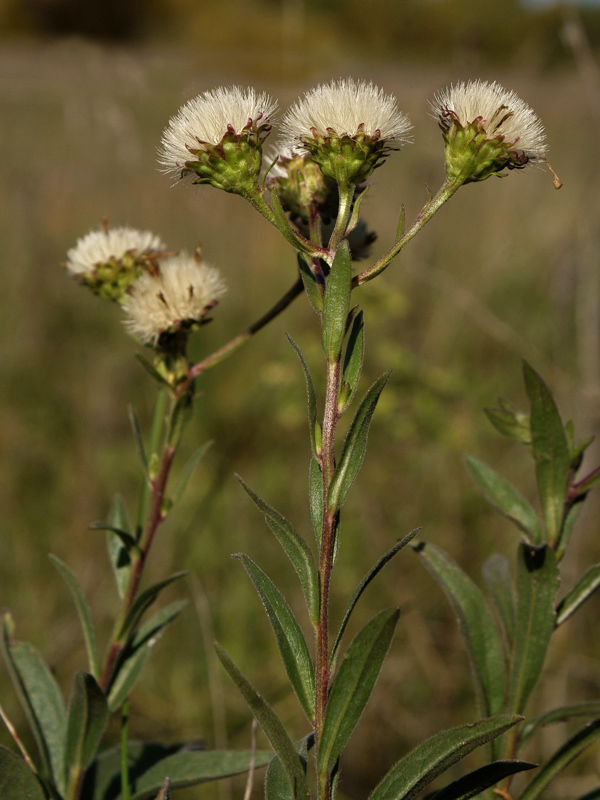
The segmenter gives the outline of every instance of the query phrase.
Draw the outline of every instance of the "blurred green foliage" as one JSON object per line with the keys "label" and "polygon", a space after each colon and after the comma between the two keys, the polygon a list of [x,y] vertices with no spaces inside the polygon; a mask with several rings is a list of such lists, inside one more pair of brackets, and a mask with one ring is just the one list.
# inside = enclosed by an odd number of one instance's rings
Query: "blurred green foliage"
{"label": "blurred green foliage", "polygon": [[[401,202],[410,220],[443,178],[442,140],[426,100],[451,81],[470,77],[495,78],[530,102],[547,126],[552,162],[566,185],[555,193],[549,173],[533,170],[462,189],[382,277],[360,291],[368,335],[363,388],[386,368],[394,369],[373,422],[365,465],[349,500],[336,575],[337,611],[379,554],[417,525],[424,538],[442,545],[473,577],[491,550],[511,551],[515,541],[510,525],[488,509],[461,466],[460,451],[470,450],[522,487],[534,489],[526,453],[493,432],[481,410],[500,394],[524,405],[519,357],[526,356],[552,388],[565,418],[573,417],[582,437],[600,428],[598,135],[595,95],[571,61],[549,74],[541,72],[545,50],[532,44],[531,59],[516,47],[497,70],[463,49],[424,67],[407,56],[418,49],[418,39],[392,59],[376,42],[377,31],[400,30],[401,13],[355,22],[366,46],[343,47],[338,18],[323,4],[308,48],[287,52],[281,37],[266,60],[267,30],[252,40],[254,8],[270,19],[274,6],[248,5],[246,39],[227,38],[220,10],[203,6],[211,47],[201,47],[203,23],[190,0],[179,0],[177,15],[164,21],[199,46],[106,47],[79,40],[49,40],[0,50],[1,171],[0,192],[1,301],[0,322],[0,604],[11,607],[19,635],[45,652],[63,686],[84,661],[83,645],[67,592],[45,555],[52,550],[78,574],[104,631],[110,625],[112,581],[101,533],[86,530],[89,522],[104,517],[117,489],[134,505],[141,479],[125,406],[131,401],[144,425],[151,417],[154,386],[134,357],[137,348],[121,328],[118,311],[76,286],[58,266],[70,246],[106,215],[111,223],[152,229],[176,249],[202,244],[205,258],[221,268],[231,289],[197,339],[197,355],[209,353],[265,311],[295,280],[295,259],[279,236],[238,199],[207,188],[173,187],[157,170],[155,153],[163,127],[183,100],[222,83],[251,82],[277,96],[283,108],[318,79],[347,74],[368,78],[396,95],[415,125],[415,142],[377,171],[365,209],[367,222],[379,232],[373,255],[383,252],[393,237]],[[303,601],[294,575],[256,509],[232,476],[234,471],[308,535],[310,524],[306,496],[309,457],[303,375],[284,332],[297,340],[318,380],[321,356],[315,319],[304,297],[231,360],[205,375],[188,452],[207,439],[215,441],[182,502],[158,538],[148,577],[159,578],[172,569],[190,569],[188,622],[198,615],[197,638],[182,637],[175,623],[155,649],[132,701],[132,730],[139,738],[200,739],[216,744],[222,683],[231,744],[249,745],[248,710],[221,672],[210,673],[212,636],[216,636],[287,721],[301,720],[253,589],[229,554],[243,550],[271,572],[287,572],[294,609]],[[352,633],[382,604],[402,606],[397,638],[366,714],[360,740],[351,740],[341,788],[360,798],[401,752],[428,734],[475,718],[466,655],[444,598],[408,551],[383,571],[375,597],[370,588],[357,610]],[[575,700],[598,696],[597,599],[560,632],[553,670],[543,680],[536,702]],[[600,559],[595,506],[581,522],[573,553],[573,572]],[[442,24],[453,2],[421,4],[440,16],[439,33],[458,40],[460,25]],[[11,717],[20,718],[5,680],[1,698]],[[348,3],[346,28],[362,5]],[[559,50],[559,19],[548,39]]]}

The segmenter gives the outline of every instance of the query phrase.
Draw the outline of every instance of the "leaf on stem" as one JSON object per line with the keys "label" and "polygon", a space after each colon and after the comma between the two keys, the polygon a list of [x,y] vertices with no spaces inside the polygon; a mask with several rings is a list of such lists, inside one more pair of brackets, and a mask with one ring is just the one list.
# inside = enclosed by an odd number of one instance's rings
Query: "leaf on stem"
{"label": "leaf on stem", "polygon": [[299,347],[292,338],[288,334],[287,338],[299,359],[302,366],[305,378],[307,395],[309,429],[312,453],[316,459],[320,445],[320,441],[317,441],[317,408],[315,392],[311,375],[307,364]]}
{"label": "leaf on stem", "polygon": [[419,543],[415,548],[425,565],[445,592],[457,616],[466,644],[474,676],[481,710],[487,717],[497,714],[502,710],[505,686],[505,675],[502,645],[491,613],[483,595],[471,578],[441,549],[429,543]]}
{"label": "leaf on stem", "polygon": [[369,571],[358,585],[348,603],[341,622],[339,626],[333,646],[331,650],[330,661],[330,669],[334,668],[342,638],[353,610],[365,589],[388,562],[413,539],[421,528],[417,528],[401,539],[396,544],[380,557],[374,566]]}
{"label": "leaf on stem", "polygon": [[286,553],[298,575],[302,586],[311,621],[314,625],[318,619],[319,609],[318,576],[312,552],[304,540],[285,518],[253,492],[240,476],[236,475],[237,480],[264,515],[267,524],[276,537]]}
{"label": "leaf on stem", "polygon": [[588,703],[583,703],[557,708],[538,717],[526,720],[520,730],[519,735],[518,749],[521,753],[537,729],[550,725],[565,722],[578,718],[596,719],[600,719],[600,702],[592,702]]}
{"label": "leaf on stem", "polygon": [[530,420],[529,415],[526,414],[504,398],[499,397],[498,401],[500,408],[485,408],[484,410],[491,424],[502,434],[528,445],[531,444],[531,439]]}
{"label": "leaf on stem", "polygon": [[556,615],[554,609],[554,601],[559,585],[559,575],[554,552],[548,545],[535,546],[524,543],[519,544],[517,561],[516,578],[517,597],[515,639],[514,651],[512,659],[508,708],[515,713],[522,713],[528,698],[540,674],[551,634],[555,626]]}
{"label": "leaf on stem", "polygon": [[387,372],[382,375],[370,388],[363,399],[353,419],[345,439],[339,462],[335,470],[331,483],[329,493],[329,510],[333,511],[341,508],[362,464],[366,450],[369,428],[380,395],[391,373]]}
{"label": "leaf on stem", "polygon": [[314,683],[314,672],[311,657],[303,634],[292,611],[282,595],[265,573],[250,559],[243,553],[232,556],[240,560],[256,589],[270,619],[284,666],[293,689],[308,720],[312,722],[315,708]]}
{"label": "leaf on stem", "polygon": [[307,800],[310,796],[302,763],[291,740],[279,718],[247,679],[237,668],[223,648],[215,642],[216,652],[226,670],[238,688],[256,719],[261,726],[271,745],[280,759],[288,778],[294,800]]}
{"label": "leaf on stem", "polygon": [[147,474],[148,467],[148,463],[143,442],[143,440],[139,423],[135,410],[132,405],[128,405],[128,412],[129,420],[131,425],[139,455],[143,465],[144,473]]}
{"label": "leaf on stem", "polygon": [[160,373],[149,360],[139,353],[136,353],[136,357],[140,363],[148,373],[160,386],[165,387],[171,390],[172,388],[166,379]]}
{"label": "leaf on stem", "polygon": [[432,800],[469,800],[504,779],[519,772],[535,768],[537,764],[513,760],[500,760],[484,766],[460,778],[433,795]]}
{"label": "leaf on stem", "polygon": [[600,586],[600,565],[593,565],[587,571],[574,587],[563,599],[557,606],[556,621],[557,627],[563,623],[590,597],[591,597]]}
{"label": "leaf on stem", "polygon": [[399,609],[385,609],[372,618],[356,636],[348,648],[331,688],[327,703],[321,738],[318,745],[317,766],[319,775],[326,775],[330,774],[358,721],[370,696],[391,643],[399,615]]}
{"label": "leaf on stem", "polygon": [[499,619],[506,641],[507,650],[510,651],[511,645],[514,640],[516,605],[509,562],[506,557],[496,553],[491,555],[486,561],[483,566],[482,572]]}
{"label": "leaf on stem", "polygon": [[135,544],[135,538],[132,533],[122,495],[116,494],[109,513],[107,527],[108,532],[107,537],[108,554],[115,578],[119,597],[123,598],[129,578],[131,569],[131,552],[132,548],[131,541]]}
{"label": "leaf on stem", "polygon": [[354,199],[351,216],[346,228],[345,234],[346,238],[357,226],[360,218],[360,209],[362,201],[371,187],[368,184],[363,191]]}
{"label": "leaf on stem", "polygon": [[9,612],[3,612],[3,627],[0,645],[7,669],[37,745],[40,761],[40,776],[55,785],[60,793],[64,793],[65,787],[64,781],[66,714],[62,697],[57,684],[45,661],[33,646],[27,643],[16,642],[13,638],[14,625]]}
{"label": "leaf on stem", "polygon": [[323,309],[323,292],[324,288],[322,279],[320,283],[313,271],[311,259],[308,255],[298,253],[298,261],[299,269],[306,294],[313,309],[317,313],[321,313]]}
{"label": "leaf on stem", "polygon": [[[294,798],[287,775],[281,761],[277,755],[270,760],[265,776],[264,791],[265,800],[294,800]],[[314,745],[314,734],[312,733],[296,744],[296,750],[306,775],[308,752]]]}
{"label": "leaf on stem", "polygon": [[403,236],[405,231],[405,208],[404,204],[402,204],[398,222],[397,226],[395,239],[393,244],[397,244]]}
{"label": "leaf on stem", "polygon": [[600,738],[600,718],[587,725],[567,741],[562,747],[557,750],[543,766],[521,794],[519,800],[536,800],[542,796],[547,787],[555,777],[579,755]]}
{"label": "leaf on stem", "polygon": [[475,749],[488,743],[508,730],[523,718],[516,715],[503,715],[482,720],[440,732],[422,742],[394,765],[384,777],[370,795],[370,800],[411,800],[436,778]]}
{"label": "leaf on stem", "polygon": [[546,385],[535,371],[525,362],[523,366],[526,388],[531,404],[531,440],[532,452],[535,462],[538,488],[546,526],[546,534],[549,542],[553,544],[557,541],[562,526],[567,488],[567,478],[571,464],[567,437],[554,400]]}
{"label": "leaf on stem", "polygon": [[346,388],[346,395],[342,407],[338,409],[339,413],[343,413],[351,403],[355,395],[357,388],[363,364],[364,356],[364,315],[361,310],[354,319],[352,325],[344,357],[342,377],[342,388]]}
{"label": "leaf on stem", "polygon": [[68,712],[65,759],[69,785],[76,785],[80,772],[85,769],[95,756],[97,751],[108,720],[108,709],[105,696],[93,676],[88,673],[79,671],[74,675]]}
{"label": "leaf on stem", "polygon": [[322,339],[323,349],[329,362],[334,364],[340,356],[346,331],[346,322],[350,306],[352,270],[352,259],[347,241],[343,239],[338,248],[327,281],[325,293],[322,320]]}
{"label": "leaf on stem", "polygon": [[118,634],[118,640],[124,640],[134,629],[147,609],[152,605],[162,590],[174,582],[186,576],[188,572],[182,571],[173,574],[149,587],[139,595],[131,607]]}
{"label": "leaf on stem", "polygon": [[514,486],[482,461],[470,454],[464,452],[463,459],[472,477],[491,503],[503,514],[516,524],[519,529],[526,534],[528,540],[536,544],[540,543],[542,536],[537,516],[528,502]]}
{"label": "leaf on stem", "polygon": [[323,480],[321,467],[317,459],[313,457],[311,460],[309,470],[309,500],[312,523],[317,543],[320,549],[323,515]]}
{"label": "leaf on stem", "polygon": [[297,250],[312,255],[312,252],[308,242],[298,235],[296,231],[291,227],[287,217],[276,192],[271,191],[271,200],[272,210],[276,226],[285,239]]}
{"label": "leaf on stem", "polygon": [[189,459],[183,469],[180,475],[174,490],[170,496],[171,505],[175,505],[183,495],[192,476],[196,467],[213,443],[210,441],[199,447]]}
{"label": "leaf on stem", "polygon": [[167,437],[168,446],[174,449],[179,446],[186,425],[191,421],[193,413],[193,399],[190,392],[183,392],[176,400],[170,416]]}
{"label": "leaf on stem", "polygon": [[47,796],[37,778],[21,757],[16,755],[0,745],[0,797],[4,800],[45,800]]}
{"label": "leaf on stem", "polygon": [[54,555],[50,554],[49,557],[52,562],[71,591],[78,613],[84,636],[90,671],[97,679],[100,673],[100,666],[98,652],[97,641],[94,624],[90,608],[85,597],[83,590],[77,578],[67,565]]}

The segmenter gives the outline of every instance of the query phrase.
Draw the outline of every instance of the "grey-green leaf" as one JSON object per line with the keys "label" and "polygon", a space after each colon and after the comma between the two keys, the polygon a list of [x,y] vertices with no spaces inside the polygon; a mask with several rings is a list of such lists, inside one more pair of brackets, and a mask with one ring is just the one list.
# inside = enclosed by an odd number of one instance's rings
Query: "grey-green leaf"
{"label": "grey-green leaf", "polygon": [[65,761],[69,782],[76,780],[80,771],[86,768],[96,755],[98,748],[108,720],[108,709],[105,696],[92,675],[79,671],[74,675],[68,713]]}
{"label": "grey-green leaf", "polygon": [[318,576],[312,552],[304,540],[286,519],[251,490],[240,477],[236,476],[241,485],[264,515],[267,523],[286,553],[298,575],[302,586],[311,621],[315,624],[318,619],[319,607]]}
{"label": "grey-green leaf", "polygon": [[123,639],[134,629],[147,609],[152,605],[162,590],[174,582],[186,576],[188,572],[182,571],[170,576],[152,585],[139,595],[129,611],[119,632],[119,638]]}
{"label": "grey-green leaf", "polygon": [[322,319],[322,342],[324,351],[328,361],[332,363],[339,359],[346,330],[346,321],[350,306],[352,271],[352,261],[348,242],[343,239],[338,248],[327,281],[326,286]]}
{"label": "grey-green leaf", "polygon": [[438,733],[422,742],[394,765],[384,777],[370,795],[370,800],[411,800],[416,796],[439,775],[477,748],[488,743],[505,732],[522,719],[521,715],[503,715],[481,720],[472,724],[467,724]]}
{"label": "grey-green leaf", "polygon": [[519,800],[536,800],[542,796],[547,787],[554,778],[580,754],[600,738],[600,718],[587,725],[573,736],[560,748],[556,751],[537,773],[531,782],[520,796]]}
{"label": "grey-green leaf", "polygon": [[64,774],[65,753],[64,744],[66,725],[66,713],[62,697],[57,684],[45,661],[33,646],[27,643],[16,642],[13,638],[14,626],[9,613],[5,612],[3,616],[3,628],[1,640],[2,655],[16,692],[24,711],[39,752],[41,777],[53,782],[61,793],[65,791]]}
{"label": "grey-green leaf", "polygon": [[364,357],[364,314],[361,310],[354,319],[352,325],[349,336],[344,357],[342,376],[342,383],[348,385],[349,389],[344,405],[340,410],[341,413],[350,405],[355,395],[361,373]]}
{"label": "grey-green leaf", "polygon": [[538,717],[526,720],[521,728],[519,732],[518,751],[522,752],[534,733],[541,727],[545,727],[549,725],[565,722],[578,718],[582,718],[591,719],[600,718],[600,702],[590,702],[561,707],[552,710]]}
{"label": "grey-green leaf", "polygon": [[317,459],[313,457],[311,459],[309,471],[309,498],[311,518],[317,543],[320,548],[323,518],[323,480],[321,467]]}
{"label": "grey-green leaf", "polygon": [[280,759],[286,772],[291,787],[293,800],[307,800],[310,796],[303,767],[293,744],[279,718],[247,679],[238,669],[221,646],[217,642],[215,646],[218,657],[228,673],[242,694],[246,702],[259,723],[273,748]]}
{"label": "grey-green leaf", "polygon": [[481,711],[488,717],[502,712],[505,687],[505,675],[502,645],[491,613],[483,595],[471,578],[443,551],[434,545],[420,542],[415,548],[426,566],[445,592],[457,616],[465,639],[478,693]]}
{"label": "grey-green leaf", "polygon": [[288,334],[288,339],[291,345],[299,359],[302,366],[305,378],[308,404],[308,419],[312,453],[315,458],[317,455],[317,441],[316,436],[317,416],[317,409],[315,392],[313,383],[309,368],[300,349],[293,339]]}
{"label": "grey-green leaf", "polygon": [[[290,784],[282,764],[278,756],[274,756],[270,761],[265,775],[264,792],[265,800],[294,800]],[[308,751],[314,744],[314,734],[310,734],[295,745],[297,752],[305,773],[307,768]]]}
{"label": "grey-green leaf", "polygon": [[557,607],[556,623],[557,627],[567,620],[600,586],[600,565],[594,565],[588,569],[572,590],[564,597]]}
{"label": "grey-green leaf", "polygon": [[550,543],[556,543],[562,525],[567,487],[567,478],[570,467],[570,457],[568,440],[554,400],[546,385],[535,371],[524,361],[524,372],[526,388],[531,404],[531,440],[532,452],[535,462],[538,488],[545,521],[547,538]]}
{"label": "grey-green leaf", "polygon": [[519,545],[517,558],[516,581],[517,597],[514,653],[511,662],[511,672],[508,708],[515,713],[522,713],[528,698],[540,674],[551,634],[555,626],[554,600],[559,586],[559,574],[553,550],[547,544],[538,547],[523,542]]}
{"label": "grey-green leaf", "polygon": [[503,514],[516,524],[520,530],[524,532],[529,540],[536,544],[541,541],[542,534],[537,516],[530,505],[515,487],[492,469],[473,455],[465,453],[463,459],[472,477],[491,503]]}
{"label": "grey-green leaf", "polygon": [[0,797],[4,800],[46,800],[46,795],[39,781],[23,759],[0,745]]}
{"label": "grey-green leaf", "polygon": [[299,253],[298,256],[298,262],[300,273],[306,294],[313,309],[317,314],[323,311],[323,291],[324,289],[323,282],[319,283],[311,267],[311,260],[309,256]]}
{"label": "grey-green leaf", "polygon": [[318,747],[317,762],[319,774],[330,773],[333,769],[359,719],[370,696],[391,643],[399,615],[399,609],[385,609],[372,618],[356,636],[350,645],[332,685],[327,705],[321,738]]}
{"label": "grey-green leaf", "polygon": [[335,470],[330,487],[328,501],[329,510],[333,511],[341,508],[362,464],[366,448],[369,428],[379,397],[389,377],[389,372],[384,374],[369,388],[356,413],[346,436],[339,462]]}
{"label": "grey-green leaf", "polygon": [[504,398],[498,398],[500,408],[485,408],[485,412],[493,426],[502,434],[515,439],[525,444],[531,444],[530,417]]}
{"label": "grey-green leaf", "polygon": [[197,465],[211,446],[213,442],[209,441],[199,447],[187,462],[180,475],[176,485],[170,497],[171,502],[173,505],[179,501],[185,491]]}
{"label": "grey-green leaf", "polygon": [[292,611],[284,598],[269,578],[253,561],[243,554],[236,554],[234,557],[240,560],[256,589],[272,624],[280,653],[288,678],[309,721],[314,719],[315,702],[314,693],[314,674],[312,660],[303,634]]}
{"label": "grey-green leaf", "polygon": [[506,644],[509,651],[514,639],[516,606],[509,561],[505,556],[495,553],[490,556],[483,565],[482,572],[503,629],[506,639]]}
{"label": "grey-green leaf", "polygon": [[109,514],[108,523],[107,543],[110,562],[113,570],[119,596],[123,598],[129,578],[131,567],[130,549],[120,536],[115,533],[113,529],[118,529],[134,539],[128,519],[124,501],[121,495],[117,494],[114,498]]}
{"label": "grey-green leaf", "polygon": [[486,765],[460,778],[433,795],[432,800],[469,800],[507,777],[523,771],[535,768],[536,764],[521,761],[509,760],[501,760]]}

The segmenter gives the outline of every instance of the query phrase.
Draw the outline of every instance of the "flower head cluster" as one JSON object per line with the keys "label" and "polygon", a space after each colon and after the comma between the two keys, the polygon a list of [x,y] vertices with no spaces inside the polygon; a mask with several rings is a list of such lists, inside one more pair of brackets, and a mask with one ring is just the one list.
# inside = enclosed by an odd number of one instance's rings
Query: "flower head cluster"
{"label": "flower head cluster", "polygon": [[253,88],[242,89],[234,86],[205,92],[186,103],[170,121],[163,134],[158,159],[165,172],[173,174],[178,178],[192,177],[194,183],[207,183],[230,192],[244,194],[256,184],[261,166],[261,143],[271,130],[271,118],[278,105],[265,93],[257,94]]}
{"label": "flower head cluster", "polygon": [[284,147],[308,151],[321,168],[324,174],[341,184],[356,183],[365,180],[391,150],[411,140],[409,134],[412,127],[407,116],[398,110],[395,98],[373,84],[349,78],[321,85],[309,91],[286,112],[282,121],[282,143]]}
{"label": "flower head cluster", "polygon": [[153,269],[146,271],[132,284],[121,304],[126,315],[125,324],[130,333],[145,343],[159,347],[167,343],[170,336],[184,335],[206,321],[206,316],[226,290],[225,284],[218,271],[194,256],[183,253],[159,259]]}
{"label": "flower head cluster", "polygon": [[437,94],[431,107],[437,117],[445,140],[447,173],[449,178],[464,183],[484,180],[493,174],[498,174],[504,169],[520,169],[544,158],[547,150],[543,125],[531,108],[512,91],[507,90],[497,83],[489,83],[478,80],[452,86]]}
{"label": "flower head cluster", "polygon": [[75,247],[68,250],[66,266],[69,272],[102,297],[113,300],[119,300],[132,282],[143,270],[149,259],[166,250],[166,245],[155,235],[148,231],[141,231],[128,227],[120,227],[112,229],[105,227],[100,230],[91,232],[79,239]]}

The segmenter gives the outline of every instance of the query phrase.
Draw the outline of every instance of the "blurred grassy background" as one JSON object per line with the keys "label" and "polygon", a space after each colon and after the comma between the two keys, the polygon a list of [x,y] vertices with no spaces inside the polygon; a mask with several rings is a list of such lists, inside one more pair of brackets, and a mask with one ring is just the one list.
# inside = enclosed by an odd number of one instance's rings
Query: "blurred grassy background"
{"label": "blurred grassy background", "polygon": [[[152,412],[154,387],[135,359],[136,345],[122,331],[118,312],[70,282],[59,265],[71,245],[106,216],[110,222],[154,230],[174,249],[203,246],[205,258],[221,268],[231,289],[196,342],[198,356],[209,353],[265,311],[295,279],[295,260],[277,233],[239,199],[208,188],[173,187],[157,170],[155,151],[168,118],[192,95],[225,83],[250,83],[277,96],[283,108],[316,82],[347,75],[369,79],[395,95],[415,124],[415,142],[375,173],[364,216],[378,232],[374,257],[389,247],[402,202],[410,221],[443,178],[442,140],[426,101],[450,82],[473,77],[501,81],[530,103],[546,124],[552,162],[566,186],[556,193],[549,172],[531,170],[463,189],[380,279],[361,290],[368,334],[364,387],[384,369],[394,369],[375,418],[363,471],[347,504],[335,581],[334,615],[379,554],[414,527],[449,551],[477,581],[482,561],[493,551],[512,553],[519,537],[476,493],[460,462],[463,449],[483,457],[534,497],[534,480],[527,453],[493,432],[481,410],[500,394],[525,406],[519,360],[525,356],[553,388],[565,418],[573,418],[580,438],[599,432],[599,158],[600,81],[594,58],[600,24],[598,13],[554,9],[534,13],[515,3],[478,4],[469,0],[362,4],[222,1],[218,6],[184,0],[107,4],[102,15],[86,16],[76,2],[2,0],[0,14],[4,35],[0,48],[0,232],[2,291],[0,322],[0,604],[13,610],[20,638],[30,640],[46,655],[66,693],[72,672],[84,665],[83,646],[68,593],[46,557],[51,550],[80,576],[102,631],[107,633],[116,604],[101,534],[87,531],[88,522],[105,516],[115,490],[123,493],[133,514],[141,480],[125,407],[132,402],[145,425]],[[157,645],[132,700],[132,729],[139,738],[200,739],[222,746],[223,714],[231,745],[249,745],[249,714],[228,679],[215,669],[210,642],[215,635],[300,737],[305,731],[279,662],[270,628],[251,586],[228,554],[244,550],[289,589],[290,603],[301,613],[302,597],[293,573],[260,516],[232,476],[236,472],[310,538],[306,492],[308,456],[303,376],[284,332],[299,342],[319,384],[321,367],[316,320],[302,297],[233,359],[206,375],[187,449],[214,440],[183,501],[160,533],[148,572],[155,578],[182,567],[192,572],[187,586],[173,587],[172,596],[190,595],[191,605]],[[344,762],[341,789],[354,799],[363,796],[401,752],[440,728],[475,719],[467,660],[446,600],[409,551],[386,568],[354,614],[353,631],[381,606],[399,604],[404,612],[386,667]],[[599,697],[598,600],[594,600],[556,636],[553,661],[533,702],[539,706]],[[565,588],[600,555],[596,501],[592,499],[564,568]],[[585,777],[600,766],[577,763],[552,796],[569,798],[590,788]],[[1,701],[16,720],[20,714],[3,672]],[[550,729],[540,745],[547,754],[559,743],[561,733]],[[203,786],[180,797],[217,797],[219,789]],[[598,460],[599,448],[592,447],[587,464]]]}

